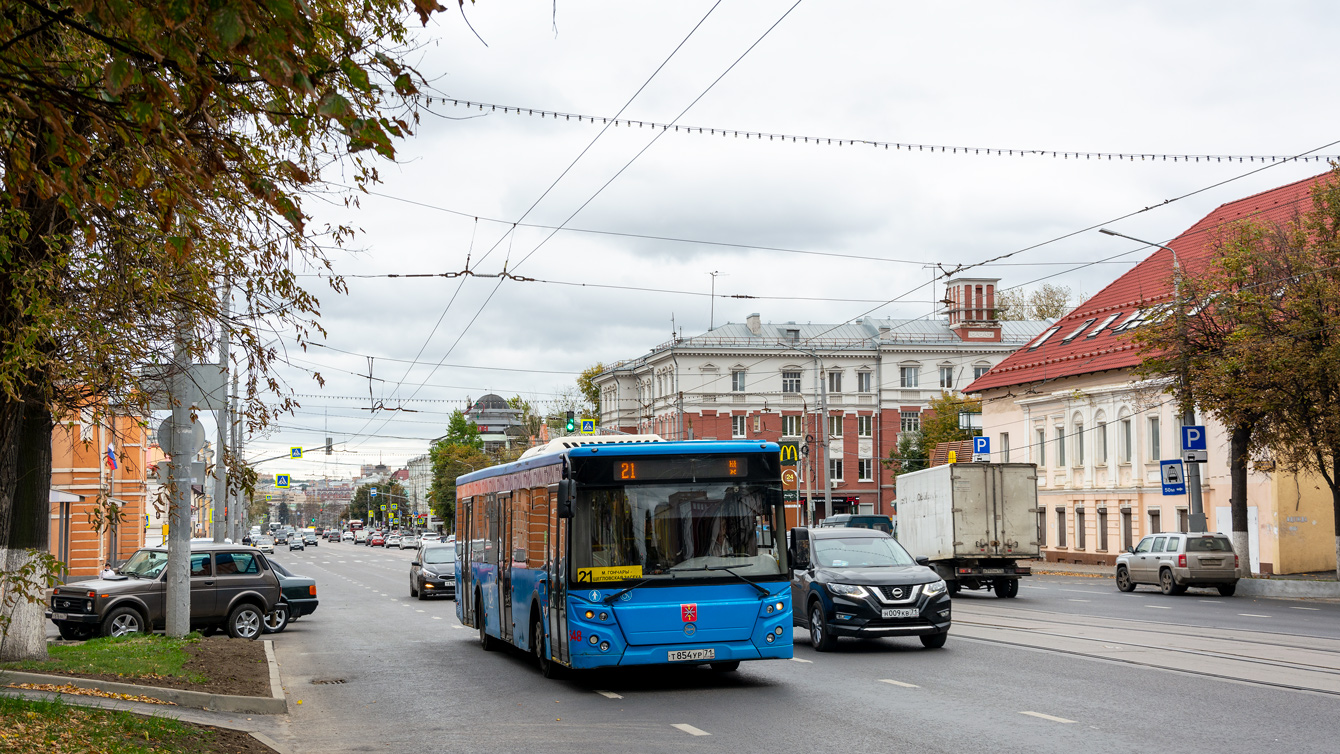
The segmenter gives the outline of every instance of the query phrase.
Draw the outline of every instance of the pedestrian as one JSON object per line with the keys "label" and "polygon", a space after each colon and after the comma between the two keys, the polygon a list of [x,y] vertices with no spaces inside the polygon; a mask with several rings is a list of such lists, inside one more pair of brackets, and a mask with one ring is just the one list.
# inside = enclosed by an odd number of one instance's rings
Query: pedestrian
{"label": "pedestrian", "polygon": [[110,562],[105,564],[103,569],[100,575],[101,578],[108,578],[113,577],[117,575],[115,570]]}

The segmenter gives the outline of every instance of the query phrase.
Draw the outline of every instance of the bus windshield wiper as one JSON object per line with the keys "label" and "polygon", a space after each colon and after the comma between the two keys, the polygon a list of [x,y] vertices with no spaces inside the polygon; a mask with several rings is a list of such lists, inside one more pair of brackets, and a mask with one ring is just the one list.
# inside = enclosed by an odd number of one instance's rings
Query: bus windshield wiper
{"label": "bus windshield wiper", "polygon": [[602,602],[608,605],[612,605],[614,601],[638,587],[643,585],[653,580],[653,578],[645,578],[628,587],[612,594],[602,600]]}
{"label": "bus windshield wiper", "polygon": [[758,590],[762,596],[770,596],[771,592],[768,589],[732,570],[733,566],[716,565],[718,566],[708,566],[686,569],[679,569],[678,572],[693,571],[723,571],[727,572]]}

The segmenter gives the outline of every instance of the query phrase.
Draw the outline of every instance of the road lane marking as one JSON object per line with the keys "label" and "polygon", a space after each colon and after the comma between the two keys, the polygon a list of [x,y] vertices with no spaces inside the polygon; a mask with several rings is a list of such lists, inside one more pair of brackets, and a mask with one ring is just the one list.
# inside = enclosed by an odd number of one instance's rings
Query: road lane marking
{"label": "road lane marking", "polygon": [[808,663],[812,664],[813,662],[812,660],[808,660],[794,657],[790,660],[802,663]]}
{"label": "road lane marking", "polygon": [[1076,723],[1076,721],[1049,715],[1032,711],[1021,711],[1020,714],[1031,716],[1055,722],[1066,724]]}
{"label": "road lane marking", "polygon": [[1273,617],[1269,615],[1255,614],[1240,613],[1239,616],[1246,617],[1268,618]]}
{"label": "road lane marking", "polygon": [[1292,609],[1305,610],[1312,611],[1316,611],[1321,610],[1318,608],[1308,607],[1292,606],[1288,606]]}
{"label": "road lane marking", "polygon": [[890,679],[880,679],[880,682],[896,686],[907,688],[920,688],[918,685],[912,684]]}
{"label": "road lane marking", "polygon": [[441,620],[442,618],[439,616],[433,616],[432,615],[433,619]]}
{"label": "road lane marking", "polygon": [[708,736],[712,734],[688,724],[681,723],[670,726],[694,736]]}
{"label": "road lane marking", "polygon": [[461,625],[455,625],[455,624],[451,626],[451,628],[456,629],[468,630],[468,627]]}
{"label": "road lane marking", "polygon": [[1021,584],[1022,588],[1031,589],[1045,590],[1049,590],[1051,588],[1045,587],[1036,586],[1028,585],[1022,585]]}
{"label": "road lane marking", "polygon": [[420,613],[424,613],[426,611],[419,609],[417,609],[416,612]]}
{"label": "road lane marking", "polygon": [[1061,589],[1058,591],[1073,593],[1101,594],[1105,594],[1106,592],[1099,591],[1095,590],[1081,590],[1065,589]]}
{"label": "road lane marking", "polygon": [[1145,607],[1155,609],[1172,609],[1170,606],[1145,605]]}
{"label": "road lane marking", "polygon": [[1086,599],[1068,598],[1068,601],[1076,602],[1087,603],[1091,602],[1091,600]]}
{"label": "road lane marking", "polygon": [[614,692],[602,690],[595,690],[595,693],[607,698],[612,699],[621,699],[624,697]]}

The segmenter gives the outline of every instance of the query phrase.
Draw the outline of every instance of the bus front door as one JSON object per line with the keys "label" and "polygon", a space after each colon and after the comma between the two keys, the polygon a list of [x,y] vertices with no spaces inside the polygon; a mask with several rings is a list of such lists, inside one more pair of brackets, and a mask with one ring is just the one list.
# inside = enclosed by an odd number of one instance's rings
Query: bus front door
{"label": "bus front door", "polygon": [[[549,625],[552,658],[564,664],[570,664],[566,612],[566,584],[567,520],[558,516],[558,504],[551,504],[548,513],[548,545]],[[549,500],[554,501],[558,499],[557,485],[549,485]]]}
{"label": "bus front door", "polygon": [[468,626],[475,626],[474,609],[474,572],[472,566],[474,556],[475,540],[473,518],[475,498],[465,498],[457,502],[457,553],[460,563],[456,595],[456,599],[461,608],[461,620]]}

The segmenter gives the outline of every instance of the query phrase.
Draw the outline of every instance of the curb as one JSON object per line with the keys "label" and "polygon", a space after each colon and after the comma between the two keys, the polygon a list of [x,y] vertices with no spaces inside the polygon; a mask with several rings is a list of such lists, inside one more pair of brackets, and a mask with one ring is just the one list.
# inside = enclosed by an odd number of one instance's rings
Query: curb
{"label": "curb", "polygon": [[211,693],[88,679],[69,676],[51,675],[13,671],[0,671],[0,684],[19,683],[63,685],[114,693],[149,697],[183,706],[223,712],[260,714],[285,714],[288,710],[286,700],[262,697],[216,694]]}
{"label": "curb", "polygon": [[263,640],[265,652],[268,664],[271,690],[271,699],[280,709],[280,713],[288,713],[288,707],[281,680],[277,660],[274,652],[272,640]]}
{"label": "curb", "polygon": [[1238,581],[1237,593],[1242,595],[1286,599],[1304,598],[1323,599],[1340,599],[1340,582],[1326,582],[1280,579],[1243,578]]}

